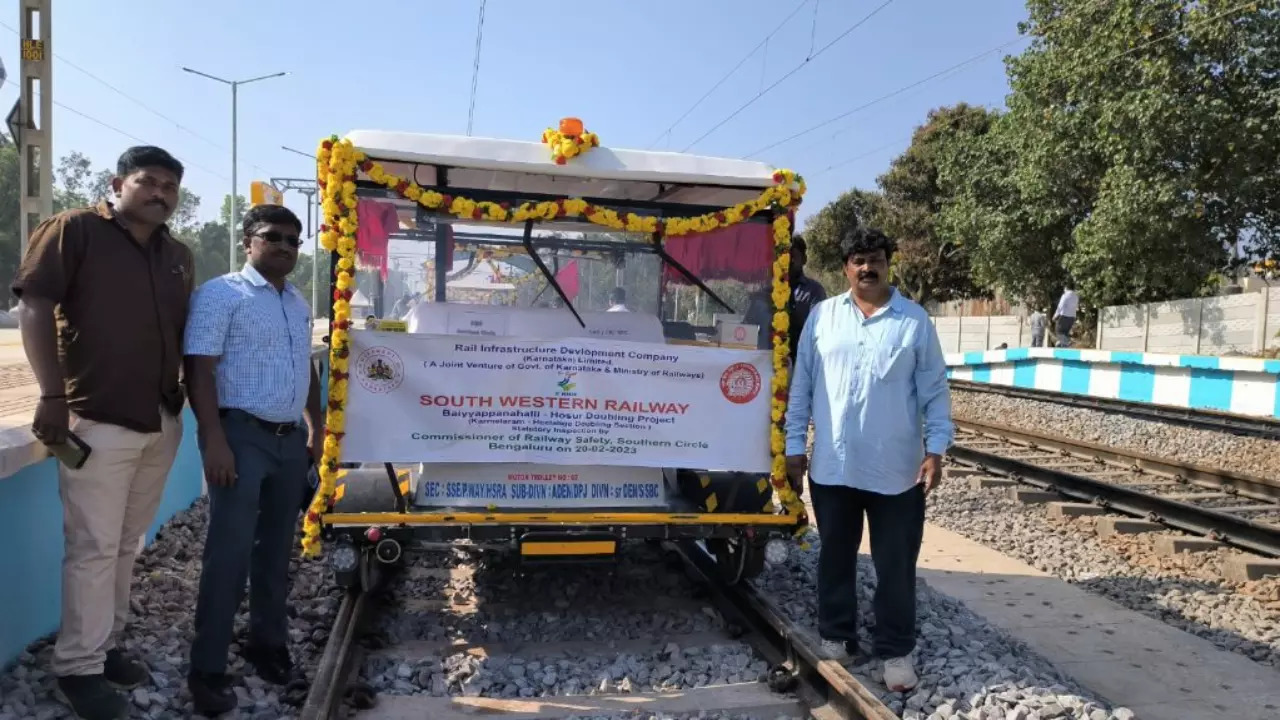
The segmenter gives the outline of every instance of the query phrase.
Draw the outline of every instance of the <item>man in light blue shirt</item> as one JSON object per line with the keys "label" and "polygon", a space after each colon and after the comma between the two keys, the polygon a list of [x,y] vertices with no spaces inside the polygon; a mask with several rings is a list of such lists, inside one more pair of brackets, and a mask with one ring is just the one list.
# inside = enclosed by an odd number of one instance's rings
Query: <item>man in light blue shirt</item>
{"label": "man in light blue shirt", "polygon": [[238,703],[225,670],[235,617],[250,579],[250,638],[244,654],[262,679],[281,686],[292,680],[293,668],[288,649],[287,603],[290,553],[310,463],[319,459],[323,438],[318,378],[311,364],[311,313],[307,302],[286,278],[296,265],[302,225],[296,216],[284,206],[261,205],[250,208],[243,220],[243,243],[249,261],[242,270],[208,281],[196,291],[186,328],[185,351],[191,404],[197,420],[210,501],[209,518],[195,617],[188,686],[197,712],[210,717],[233,710]]}
{"label": "man in light blue shirt", "polygon": [[[884,681],[891,691],[905,691],[917,685],[913,655],[915,643],[915,568],[923,533],[926,494],[941,480],[941,459],[954,437],[945,364],[936,332],[923,308],[900,295],[886,280],[895,243],[877,230],[857,228],[843,237],[841,247],[851,291],[817,304],[802,330],[792,380],[786,423],[787,474],[798,489],[808,468],[815,518],[821,537],[818,577],[819,630],[825,655],[843,661],[856,646],[857,612],[856,559],[866,513],[877,583],[873,604],[876,618],[874,651],[885,660]],[[806,436],[811,419],[815,428],[812,465],[806,469]]]}

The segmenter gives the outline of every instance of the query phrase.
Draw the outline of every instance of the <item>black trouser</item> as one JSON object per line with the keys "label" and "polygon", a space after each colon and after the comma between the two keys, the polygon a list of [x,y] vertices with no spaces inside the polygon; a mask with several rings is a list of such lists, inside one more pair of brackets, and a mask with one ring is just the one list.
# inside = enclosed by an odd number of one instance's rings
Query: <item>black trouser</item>
{"label": "black trouser", "polygon": [[288,638],[287,605],[289,586],[289,563],[309,461],[305,424],[283,434],[272,431],[242,412],[230,410],[222,419],[222,426],[235,459],[236,481],[229,487],[209,487],[209,520],[195,618],[195,634],[191,654],[192,670],[217,674],[225,671],[235,615],[244,596],[246,579],[250,580],[250,642],[267,648],[286,647]]}
{"label": "black trouser", "polygon": [[1070,346],[1070,333],[1075,322],[1075,317],[1060,316],[1056,321],[1057,347],[1065,348]]}
{"label": "black trouser", "polygon": [[915,644],[916,599],[915,595],[916,565],[921,545],[925,513],[925,498],[922,485],[917,485],[900,495],[884,495],[842,486],[824,485],[810,481],[809,485],[816,520],[821,540],[818,573],[819,634],[825,640],[856,641],[858,613],[857,580],[857,556],[862,537],[864,512],[869,526],[871,553],[877,579],[873,602],[875,616],[874,653],[883,658],[903,657],[913,651]]}

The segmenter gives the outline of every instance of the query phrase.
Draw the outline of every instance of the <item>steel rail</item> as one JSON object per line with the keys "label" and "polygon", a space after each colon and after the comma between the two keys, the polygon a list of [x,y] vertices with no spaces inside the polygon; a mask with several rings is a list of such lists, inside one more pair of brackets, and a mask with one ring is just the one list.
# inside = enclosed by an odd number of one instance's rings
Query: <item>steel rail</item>
{"label": "steel rail", "polygon": [[949,382],[953,389],[1002,395],[1015,398],[1035,400],[1122,414],[1133,417],[1204,429],[1280,441],[1280,419],[1248,416],[1203,409],[1184,408],[1173,406],[1010,386],[953,379]]}
{"label": "steel rail", "polygon": [[366,612],[371,593],[364,590],[352,590],[344,596],[310,686],[309,692],[299,713],[300,720],[325,720],[336,717],[341,706],[355,655],[356,637]]}
{"label": "steel rail", "polygon": [[740,619],[770,647],[758,649],[769,659],[784,657],[791,670],[826,702],[821,706],[809,697],[801,697],[811,706],[813,717],[834,715],[841,718],[873,720],[897,720],[898,716],[855,678],[840,663],[820,657],[818,639],[788,620],[782,612],[747,583],[728,585],[719,581],[714,559],[694,541],[680,541],[673,545],[688,569],[708,589],[719,605]]}
{"label": "steel rail", "polygon": [[[839,663],[821,658],[818,648],[818,641],[809,633],[793,624],[774,606],[745,583],[729,586],[720,579],[716,561],[693,540],[668,542],[690,573],[709,593],[726,618],[738,621],[740,627],[752,633],[755,647],[775,668],[770,677],[770,687],[781,693],[791,680],[799,683],[796,693],[817,720],[897,720],[897,716]],[[309,693],[299,714],[300,720],[330,720],[340,715],[358,649],[357,638],[364,620],[370,611],[370,591],[352,591],[345,596],[335,618],[330,635],[316,669]]]}
{"label": "steel rail", "polygon": [[1143,471],[1169,476],[1208,489],[1234,491],[1243,496],[1266,501],[1280,501],[1280,481],[1227,470],[1162,458],[1147,454],[1053,435],[1048,435],[995,423],[956,418],[954,422],[958,429],[1027,444],[1032,447],[1053,449],[1084,457],[1127,466]]}
{"label": "steel rail", "polygon": [[[1251,521],[1241,517],[1144,492],[1122,485],[1095,479],[960,445],[954,445],[947,453],[961,463],[977,466],[985,472],[1006,476],[1014,480],[1122,513],[1149,519],[1183,531],[1206,536],[1247,550],[1280,558],[1280,528]],[[994,437],[1012,440],[1037,437],[1030,433],[991,426],[981,429],[981,425],[965,421],[957,421],[958,427]],[[1122,452],[1110,449],[1111,453],[1122,456]]]}

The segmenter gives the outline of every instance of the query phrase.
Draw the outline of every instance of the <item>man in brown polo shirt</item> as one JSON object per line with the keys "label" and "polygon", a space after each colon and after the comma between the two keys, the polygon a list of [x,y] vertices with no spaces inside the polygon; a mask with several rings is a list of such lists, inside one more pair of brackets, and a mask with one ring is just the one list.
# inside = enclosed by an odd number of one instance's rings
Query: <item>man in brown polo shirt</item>
{"label": "man in brown polo shirt", "polygon": [[126,698],[112,686],[130,688],[148,681],[147,667],[125,653],[120,635],[128,616],[131,573],[140,539],[153,521],[182,434],[180,415],[185,400],[179,376],[186,319],[193,282],[193,255],[187,247],[171,237],[165,224],[177,205],[183,166],[166,151],[153,147],[133,147],[120,157],[110,199],[93,208],[69,210],[44,221],[34,232],[11,289],[20,299],[19,319],[25,350],[41,390],[32,431],[46,445],[62,444],[69,429],[92,449],[79,470],[59,463],[59,490],[64,509],[65,556],[63,561],[61,624],[52,660],[59,695],[82,720],[127,718]]}

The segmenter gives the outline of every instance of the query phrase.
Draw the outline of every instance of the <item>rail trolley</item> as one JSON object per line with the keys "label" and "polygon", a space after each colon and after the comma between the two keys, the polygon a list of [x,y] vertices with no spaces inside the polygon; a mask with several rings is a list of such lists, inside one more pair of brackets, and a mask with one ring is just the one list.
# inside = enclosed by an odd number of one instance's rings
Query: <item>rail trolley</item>
{"label": "rail trolley", "polygon": [[[513,549],[528,564],[612,561],[626,540],[694,539],[703,541],[728,582],[738,582],[783,559],[802,520],[802,505],[780,487],[780,426],[786,362],[787,247],[803,184],[794,174],[751,161],[603,148],[571,118],[537,142],[363,130],[323,142],[319,154],[325,247],[331,247],[331,349],[325,365],[330,432],[325,457],[331,478],[308,514],[311,544],[321,540],[339,584],[357,586],[416,547],[462,542]],[[579,153],[552,159],[557,144],[573,144]]]}

